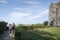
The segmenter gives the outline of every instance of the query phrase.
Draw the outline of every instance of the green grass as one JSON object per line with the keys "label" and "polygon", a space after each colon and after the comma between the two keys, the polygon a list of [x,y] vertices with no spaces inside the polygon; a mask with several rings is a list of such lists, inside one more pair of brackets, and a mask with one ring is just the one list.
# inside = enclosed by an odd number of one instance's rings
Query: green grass
{"label": "green grass", "polygon": [[50,27],[46,28],[48,27],[44,28],[34,28],[33,30],[28,28],[24,26],[22,27],[18,27],[15,32],[15,40],[60,40],[60,27]]}
{"label": "green grass", "polygon": [[55,35],[55,36],[60,38],[60,27],[48,27],[50,28],[45,28],[39,29],[41,28],[35,29],[38,30],[50,33],[54,35]]}

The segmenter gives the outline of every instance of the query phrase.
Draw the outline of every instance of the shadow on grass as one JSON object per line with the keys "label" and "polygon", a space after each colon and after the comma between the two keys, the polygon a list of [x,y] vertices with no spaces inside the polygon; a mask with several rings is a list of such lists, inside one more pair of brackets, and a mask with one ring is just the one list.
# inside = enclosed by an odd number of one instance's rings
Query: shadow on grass
{"label": "shadow on grass", "polygon": [[15,35],[15,40],[60,40],[60,38],[55,36],[55,35],[47,32],[35,30],[30,30],[32,31],[23,31],[19,32],[21,31],[14,33],[16,34],[18,35]]}

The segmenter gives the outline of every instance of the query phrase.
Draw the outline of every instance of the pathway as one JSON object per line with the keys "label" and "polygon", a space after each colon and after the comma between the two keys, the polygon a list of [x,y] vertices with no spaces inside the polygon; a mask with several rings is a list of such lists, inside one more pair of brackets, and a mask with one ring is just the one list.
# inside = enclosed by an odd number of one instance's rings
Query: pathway
{"label": "pathway", "polygon": [[0,40],[14,40],[13,35],[12,33],[10,36],[8,31],[6,31],[1,35],[0,36]]}

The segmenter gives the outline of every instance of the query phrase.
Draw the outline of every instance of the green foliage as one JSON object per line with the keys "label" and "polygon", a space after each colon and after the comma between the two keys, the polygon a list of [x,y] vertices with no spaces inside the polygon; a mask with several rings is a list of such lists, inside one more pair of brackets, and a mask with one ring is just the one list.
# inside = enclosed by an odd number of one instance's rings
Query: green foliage
{"label": "green foliage", "polygon": [[46,21],[42,24],[47,25],[48,25],[48,21]]}
{"label": "green foliage", "polygon": [[60,27],[49,27],[47,28],[37,29],[45,32],[48,32],[56,36],[53,36],[58,40],[60,40]]}
{"label": "green foliage", "polygon": [[6,30],[7,22],[1,21],[0,22],[0,34],[4,32]]}
{"label": "green foliage", "polygon": [[50,24],[52,27],[53,25],[54,24],[53,19]]}
{"label": "green foliage", "polygon": [[46,26],[47,25],[39,24],[33,24],[35,25],[31,25],[31,26],[33,29],[38,28],[45,28]]}
{"label": "green foliage", "polygon": [[18,26],[15,31],[15,40],[59,40],[57,39],[56,39],[54,35],[50,33],[38,30],[34,30],[30,29],[26,26]]}
{"label": "green foliage", "polygon": [[28,28],[26,29],[34,30],[36,28],[44,28],[48,26],[42,24],[38,24],[26,25],[20,24],[16,27],[24,27],[24,26]]}

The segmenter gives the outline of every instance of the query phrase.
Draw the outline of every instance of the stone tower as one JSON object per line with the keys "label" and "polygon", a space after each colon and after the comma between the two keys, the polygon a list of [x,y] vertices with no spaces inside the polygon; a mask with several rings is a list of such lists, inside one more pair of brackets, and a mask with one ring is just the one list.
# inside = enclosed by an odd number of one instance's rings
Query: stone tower
{"label": "stone tower", "polygon": [[60,26],[60,0],[59,2],[53,3],[52,2],[49,8],[49,26],[50,24],[53,20],[53,25],[56,26]]}

